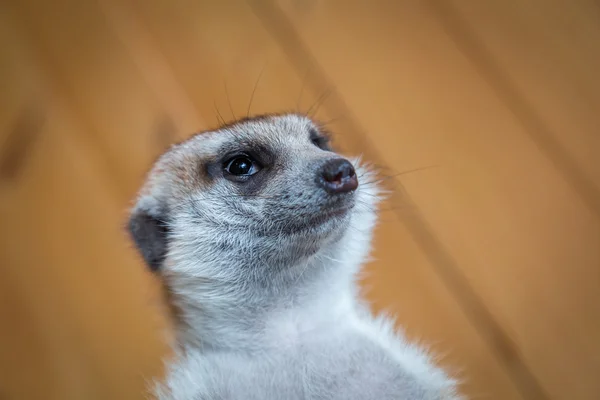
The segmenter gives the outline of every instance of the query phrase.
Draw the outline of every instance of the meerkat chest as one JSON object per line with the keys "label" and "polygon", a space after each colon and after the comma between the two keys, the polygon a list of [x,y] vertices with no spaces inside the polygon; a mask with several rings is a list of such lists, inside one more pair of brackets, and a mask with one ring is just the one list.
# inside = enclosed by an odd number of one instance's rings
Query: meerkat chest
{"label": "meerkat chest", "polygon": [[413,371],[408,370],[377,343],[359,334],[332,335],[327,339],[303,341],[303,336],[296,331],[297,336],[287,342],[252,355],[237,353],[191,353],[174,370],[167,382],[172,391],[169,395],[159,399],[181,400],[185,399],[206,400],[226,399],[231,400],[243,399],[250,400],[310,400],[315,399],[344,400],[390,400],[394,399],[415,400],[444,400],[437,386],[427,387],[427,376],[416,376]]}

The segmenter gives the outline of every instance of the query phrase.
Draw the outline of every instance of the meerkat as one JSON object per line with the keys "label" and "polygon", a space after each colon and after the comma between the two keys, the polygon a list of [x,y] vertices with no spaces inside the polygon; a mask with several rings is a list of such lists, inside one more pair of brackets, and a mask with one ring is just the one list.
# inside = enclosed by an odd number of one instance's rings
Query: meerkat
{"label": "meerkat", "polygon": [[357,275],[369,254],[380,194],[370,169],[358,158],[350,160],[332,151],[327,133],[314,121],[301,114],[277,114],[246,118],[194,136],[169,148],[154,164],[130,214],[128,230],[145,263],[161,277],[178,312],[176,359],[168,365],[167,377],[151,390],[160,400],[393,400],[459,400],[456,380],[438,366],[423,349],[406,341],[395,329],[391,320],[373,315],[360,295]]}

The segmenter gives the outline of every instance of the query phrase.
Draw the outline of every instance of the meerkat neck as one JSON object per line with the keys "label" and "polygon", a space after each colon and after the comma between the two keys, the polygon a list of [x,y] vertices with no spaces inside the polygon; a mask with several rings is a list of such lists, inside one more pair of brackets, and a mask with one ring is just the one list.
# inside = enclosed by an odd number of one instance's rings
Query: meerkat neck
{"label": "meerkat neck", "polygon": [[180,343],[212,350],[261,351],[277,342],[277,335],[289,335],[302,330],[315,329],[333,323],[342,315],[352,311],[356,289],[350,266],[318,260],[292,266],[271,277],[271,281],[239,282],[219,281],[177,276],[170,280],[170,288],[174,293],[178,303],[177,308],[181,310],[179,333]]}

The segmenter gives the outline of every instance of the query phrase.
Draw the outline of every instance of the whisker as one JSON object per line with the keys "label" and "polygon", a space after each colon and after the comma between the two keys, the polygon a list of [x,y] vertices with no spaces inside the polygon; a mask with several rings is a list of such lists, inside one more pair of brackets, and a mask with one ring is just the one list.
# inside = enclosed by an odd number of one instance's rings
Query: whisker
{"label": "whisker", "polygon": [[307,69],[302,79],[300,91],[299,95],[296,102],[296,112],[300,112],[300,105],[306,82],[307,79],[309,74],[309,69]]}
{"label": "whisker", "polygon": [[300,273],[297,277],[295,281],[296,284],[299,280],[300,280],[302,276],[308,268],[309,264],[310,263],[306,262]]}
{"label": "whisker", "polygon": [[[325,92],[320,95],[313,104],[307,111],[306,113],[309,117],[310,116],[314,116],[318,110],[320,106],[333,91],[333,87],[330,87],[325,90]],[[311,114],[311,110],[312,112],[313,108],[315,108],[314,112]]]}
{"label": "whisker", "polygon": [[319,258],[323,258],[330,261],[339,263],[343,263],[343,261],[323,254],[322,254],[317,257]]}
{"label": "whisker", "polygon": [[247,111],[247,113],[246,117],[249,117],[250,113],[251,106],[254,98],[255,93],[264,71],[266,67],[266,63],[265,63],[262,68],[256,81],[253,88],[250,99]]}
{"label": "whisker", "polygon": [[386,176],[384,176],[378,179],[371,181],[369,181],[362,183],[362,186],[366,186],[373,185],[384,182],[403,175],[428,169],[434,168],[439,166],[435,165],[434,166],[430,166],[422,167],[404,171],[394,174]]}
{"label": "whisker", "polygon": [[389,212],[404,211],[409,209],[413,209],[413,211],[416,207],[413,205],[403,205],[401,206],[396,206],[378,209],[378,212]]}
{"label": "whisker", "polygon": [[358,208],[364,207],[370,210],[383,211],[388,211],[404,209],[409,208],[414,208],[415,205],[408,203],[403,203],[399,205],[387,202],[383,203],[387,207],[383,207],[378,205],[373,205],[364,201],[365,200],[357,199]]}
{"label": "whisker", "polygon": [[268,199],[280,199],[283,197],[280,195],[275,195],[271,196],[252,194],[247,194],[231,193],[230,196],[245,198],[249,198]]}
{"label": "whisker", "polygon": [[324,127],[333,123],[340,120],[346,119],[346,115],[340,115],[340,116],[332,118],[326,121],[319,121],[318,124],[321,128],[321,126]]}
{"label": "whisker", "polygon": [[364,195],[376,198],[379,197],[378,194],[376,194],[365,192],[361,192],[361,195]]}
{"label": "whisker", "polygon": [[217,114],[217,121],[220,125],[224,125],[225,123],[225,121],[222,115],[219,110],[215,99],[214,101],[214,107]]}
{"label": "whisker", "polygon": [[232,114],[234,120],[236,120],[237,119],[233,110],[232,104],[230,98],[226,81],[224,79],[224,86],[226,94],[227,100],[231,114]]}

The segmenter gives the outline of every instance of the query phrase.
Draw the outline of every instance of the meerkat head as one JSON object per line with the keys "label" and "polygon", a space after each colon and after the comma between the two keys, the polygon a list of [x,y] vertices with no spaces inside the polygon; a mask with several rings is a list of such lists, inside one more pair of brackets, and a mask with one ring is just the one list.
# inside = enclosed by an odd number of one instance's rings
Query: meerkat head
{"label": "meerkat head", "polygon": [[377,198],[374,186],[361,182],[369,180],[369,172],[358,164],[359,159],[351,161],[335,153],[330,147],[328,137],[318,125],[305,116],[292,114],[262,116],[238,121],[215,130],[202,133],[174,146],[159,158],[150,172],[130,216],[129,231],[140,253],[149,267],[176,282],[196,282],[195,291],[202,290],[202,284],[213,288],[238,283],[246,287],[256,284],[264,288],[287,282],[297,282],[300,274],[310,276],[310,263],[327,260],[347,261],[354,263],[362,261],[374,220],[374,206]]}

